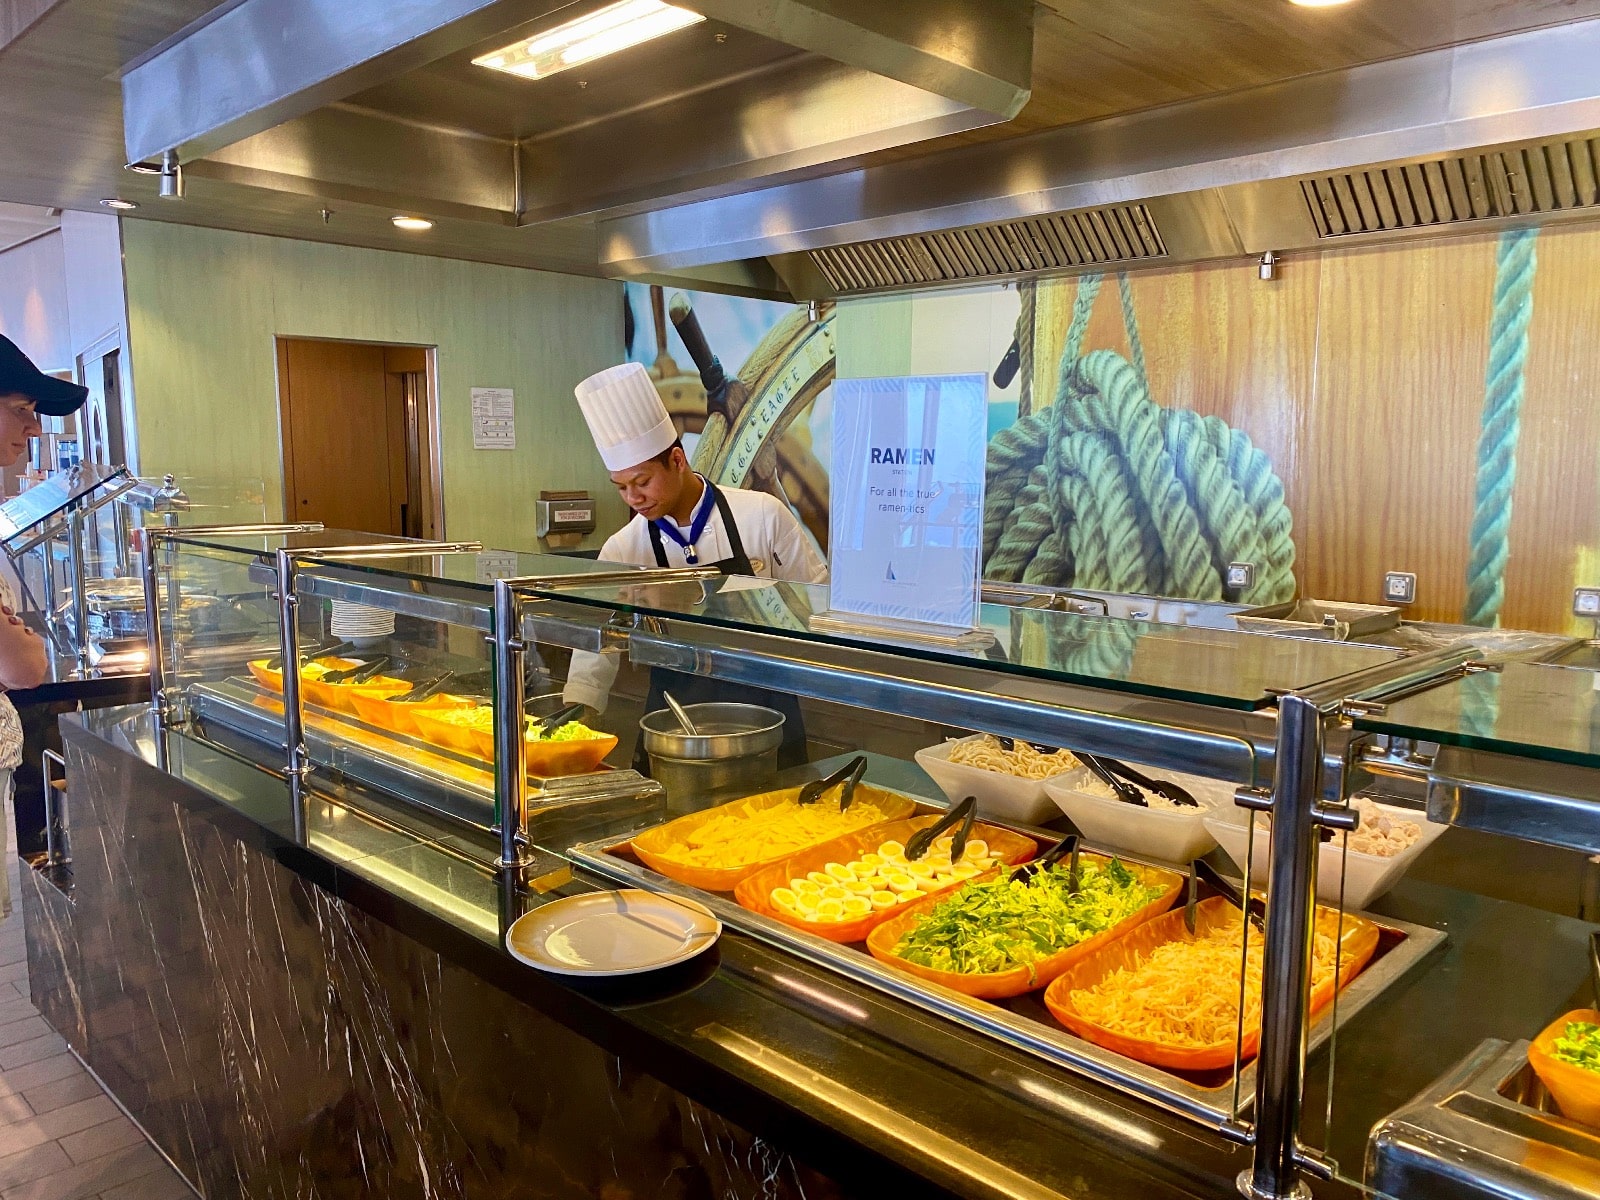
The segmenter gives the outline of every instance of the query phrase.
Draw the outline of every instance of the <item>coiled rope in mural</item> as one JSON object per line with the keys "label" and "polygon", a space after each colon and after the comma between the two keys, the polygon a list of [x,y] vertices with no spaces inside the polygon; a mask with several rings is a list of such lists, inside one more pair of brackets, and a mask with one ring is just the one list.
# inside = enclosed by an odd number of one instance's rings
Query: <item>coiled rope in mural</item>
{"label": "coiled rope in mural", "polygon": [[1504,595],[1504,576],[1509,554],[1509,534],[1530,322],[1533,308],[1533,283],[1536,270],[1536,228],[1506,231],[1498,241],[1484,403],[1478,448],[1476,492],[1466,579],[1467,597],[1462,616],[1465,623],[1483,626],[1498,626]]}
{"label": "coiled rope in mural", "polygon": [[1220,419],[1156,405],[1150,397],[1127,278],[1119,279],[1133,362],[1108,349],[1079,354],[1102,277],[1082,276],[1062,356],[1054,404],[1024,416],[993,438],[989,445],[984,540],[987,579],[1200,599],[1221,599],[1226,565],[1237,560],[1256,564],[1255,582],[1244,600],[1269,604],[1294,596],[1292,523],[1281,485],[1264,453]]}

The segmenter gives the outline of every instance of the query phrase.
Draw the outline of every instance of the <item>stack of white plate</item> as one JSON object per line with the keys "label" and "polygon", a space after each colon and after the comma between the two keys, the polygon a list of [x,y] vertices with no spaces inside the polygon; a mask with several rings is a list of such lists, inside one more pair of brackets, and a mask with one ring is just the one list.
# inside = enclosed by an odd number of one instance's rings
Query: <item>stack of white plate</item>
{"label": "stack of white plate", "polygon": [[347,601],[333,600],[331,604],[330,633],[335,639],[363,645],[380,640],[395,633],[395,617],[392,611]]}

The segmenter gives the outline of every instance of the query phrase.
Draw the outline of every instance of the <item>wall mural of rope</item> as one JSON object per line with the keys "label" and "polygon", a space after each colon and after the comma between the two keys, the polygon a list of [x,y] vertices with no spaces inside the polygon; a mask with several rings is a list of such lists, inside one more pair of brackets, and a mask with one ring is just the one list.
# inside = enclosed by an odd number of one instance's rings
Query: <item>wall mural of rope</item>
{"label": "wall mural of rope", "polygon": [[1476,493],[1466,577],[1467,597],[1462,614],[1465,624],[1498,626],[1505,593],[1504,577],[1509,555],[1509,535],[1530,325],[1533,308],[1533,287],[1537,266],[1537,228],[1503,232],[1498,243],[1484,403],[1478,447]]}
{"label": "wall mural of rope", "polygon": [[991,440],[988,456],[984,546],[987,579],[1208,600],[1221,599],[1226,565],[1236,560],[1256,563],[1256,581],[1244,600],[1262,604],[1291,599],[1295,593],[1292,523],[1282,486],[1265,454],[1219,418],[1158,406],[1150,397],[1130,287],[1124,275],[1119,284],[1132,361],[1109,349],[1080,353],[1102,276],[1081,276],[1060,366],[1054,403],[1024,416]]}

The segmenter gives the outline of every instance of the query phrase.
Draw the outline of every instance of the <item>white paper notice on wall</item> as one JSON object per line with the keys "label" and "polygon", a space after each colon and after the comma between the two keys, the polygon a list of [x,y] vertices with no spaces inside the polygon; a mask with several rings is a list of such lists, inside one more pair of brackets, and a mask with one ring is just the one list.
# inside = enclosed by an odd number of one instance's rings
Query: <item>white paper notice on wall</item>
{"label": "white paper notice on wall", "polygon": [[474,449],[514,450],[516,445],[514,398],[513,390],[508,388],[472,388],[470,392]]}

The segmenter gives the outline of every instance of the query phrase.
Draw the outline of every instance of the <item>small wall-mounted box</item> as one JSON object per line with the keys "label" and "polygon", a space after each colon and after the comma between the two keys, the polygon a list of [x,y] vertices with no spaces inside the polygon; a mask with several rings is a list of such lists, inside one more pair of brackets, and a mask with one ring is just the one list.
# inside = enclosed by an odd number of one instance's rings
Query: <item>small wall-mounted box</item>
{"label": "small wall-mounted box", "polygon": [[594,531],[596,527],[595,502],[586,491],[558,492],[542,491],[536,505],[535,534],[542,539],[554,535],[583,535]]}

